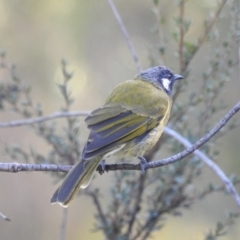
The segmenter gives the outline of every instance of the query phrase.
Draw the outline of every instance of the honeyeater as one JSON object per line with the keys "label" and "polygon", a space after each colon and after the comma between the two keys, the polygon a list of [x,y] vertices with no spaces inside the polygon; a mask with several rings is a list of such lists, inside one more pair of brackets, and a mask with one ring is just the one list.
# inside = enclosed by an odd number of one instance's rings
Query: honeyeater
{"label": "honeyeater", "polygon": [[176,80],[183,79],[183,77],[175,74],[168,68],[161,66],[153,67],[141,72],[132,79],[122,83],[115,88],[107,99],[103,106],[93,111],[86,117],[85,122],[90,131],[89,136],[82,152],[81,161],[76,164],[69,172],[66,176],[61,185],[56,191],[51,199],[51,203],[59,203],[62,207],[67,207],[76,195],[80,188],[86,188],[89,184],[97,167],[103,160],[112,155],[119,157],[129,157],[133,156],[138,158],[141,162],[142,169],[144,170],[144,166],[145,160],[143,156],[145,152],[153,147],[160,137],[169,118],[172,104],[171,95],[173,86]]}

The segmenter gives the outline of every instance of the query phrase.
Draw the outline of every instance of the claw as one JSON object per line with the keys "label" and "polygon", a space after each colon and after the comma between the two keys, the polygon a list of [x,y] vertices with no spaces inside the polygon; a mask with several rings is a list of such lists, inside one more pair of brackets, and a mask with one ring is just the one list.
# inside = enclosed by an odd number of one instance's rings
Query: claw
{"label": "claw", "polygon": [[146,171],[146,168],[147,162],[145,158],[143,157],[138,157],[138,158],[140,161],[141,169],[143,175]]}

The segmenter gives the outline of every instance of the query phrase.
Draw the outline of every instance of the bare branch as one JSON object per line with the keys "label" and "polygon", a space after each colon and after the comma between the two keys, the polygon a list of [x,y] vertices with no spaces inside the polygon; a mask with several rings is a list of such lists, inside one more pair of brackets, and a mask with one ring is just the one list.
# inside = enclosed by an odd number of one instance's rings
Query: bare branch
{"label": "bare branch", "polygon": [[[152,168],[156,168],[162,166],[167,165],[180,160],[194,152],[203,161],[217,174],[224,183],[229,191],[234,197],[238,204],[240,209],[240,199],[235,189],[230,181],[219,167],[204,154],[198,150],[199,151],[195,151],[199,148],[225,126],[228,121],[240,110],[240,100],[225,116],[224,118],[220,120],[210,132],[200,139],[193,145],[181,136],[174,131],[168,128],[164,131],[175,138],[182,143],[188,148],[180,153],[164,159],[156,161],[148,162],[146,165],[146,169]],[[62,172],[66,172],[70,170],[72,166],[68,166],[51,164],[29,164],[7,163],[0,163],[0,171],[7,172],[33,171],[43,171]],[[119,163],[115,164],[111,164],[105,166],[107,171],[125,170],[141,170],[140,164]],[[96,171],[102,170],[100,166]]]}
{"label": "bare branch", "polygon": [[205,41],[208,35],[214,24],[218,18],[219,15],[227,1],[228,0],[223,0],[219,6],[214,16],[208,25],[204,33],[203,32],[203,36],[200,39],[198,43],[198,46],[197,51],[200,48]]}
{"label": "bare branch", "polygon": [[[202,152],[198,150],[197,150],[193,153],[196,155],[207,165],[212,169],[221,180],[224,184],[229,193],[233,196],[237,203],[240,209],[240,197],[238,194],[236,189],[230,180],[219,166],[214,162],[207,156]],[[186,147],[190,148],[192,144],[189,141],[173,130],[167,127],[165,127],[165,133],[173,137],[180,142]]]}
{"label": "bare branch", "polygon": [[120,15],[119,15],[118,11],[115,6],[112,0],[108,0],[108,2],[118,23],[124,36],[126,41],[131,54],[134,61],[136,65],[138,73],[139,72],[141,71],[141,66],[137,55],[134,49],[133,45],[131,41],[128,33],[122,20]]}
{"label": "bare branch", "polygon": [[10,172],[15,173],[25,171],[35,171],[54,172],[67,172],[73,167],[69,165],[65,165],[47,164],[26,164],[24,163],[20,164],[16,162],[12,163],[0,163],[0,172]]}
{"label": "bare branch", "polygon": [[180,30],[179,28],[180,32],[179,34],[180,36],[178,50],[179,58],[180,72],[182,73],[184,71],[185,67],[185,63],[183,55],[183,51],[184,37],[185,34],[184,29],[184,25],[183,27],[184,21],[184,16],[185,4],[185,0],[181,0],[180,5]]}
{"label": "bare branch", "polygon": [[150,162],[146,165],[148,165],[148,168],[154,168],[158,166],[162,166],[165,165],[170,164],[179,160],[187,156],[195,151],[199,148],[217,133],[220,129],[224,127],[229,120],[240,110],[240,100],[225,116],[225,117],[218,122],[212,130],[203,137],[200,139],[190,147],[185,150],[184,151],[173,156],[169,158],[168,158],[153,162]]}
{"label": "bare branch", "polygon": [[86,191],[86,192],[92,199],[98,211],[99,216],[103,225],[103,230],[106,236],[109,237],[108,226],[108,222],[102,209],[102,207],[100,203],[96,192],[90,191]]}
{"label": "bare branch", "polygon": [[[200,38],[197,45],[195,50],[191,57],[188,62],[189,64],[192,58],[196,55],[197,52],[201,47],[205,41],[208,35],[214,24],[218,18],[218,17],[221,12],[227,1],[228,0],[223,0],[219,6],[215,14],[209,23],[205,30],[203,34]],[[188,64],[186,65],[185,66],[185,71],[188,66]]]}
{"label": "bare branch", "polygon": [[141,210],[142,197],[144,190],[145,183],[146,179],[146,174],[142,174],[139,176],[138,185],[139,183],[138,188],[137,194],[135,198],[133,211],[132,211],[128,226],[127,228],[126,237],[129,238],[133,228],[133,226],[137,217],[138,212]]}
{"label": "bare branch", "polygon": [[11,219],[6,216],[2,213],[0,211],[0,217],[5,220],[7,221],[11,221]]}
{"label": "bare branch", "polygon": [[4,123],[5,122],[0,123],[0,128],[19,127],[19,126],[30,125],[47,121],[59,118],[74,117],[82,116],[86,116],[91,112],[87,111],[78,111],[74,112],[57,112],[50,115],[39,117],[27,119],[17,120]]}

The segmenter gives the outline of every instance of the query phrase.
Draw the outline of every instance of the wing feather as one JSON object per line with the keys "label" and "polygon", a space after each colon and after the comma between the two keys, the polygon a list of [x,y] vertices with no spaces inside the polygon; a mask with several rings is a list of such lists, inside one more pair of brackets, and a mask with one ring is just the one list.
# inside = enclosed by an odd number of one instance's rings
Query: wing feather
{"label": "wing feather", "polygon": [[143,121],[133,124],[132,125],[127,127],[121,128],[113,133],[109,135],[106,137],[102,137],[101,134],[96,134],[95,138],[90,142],[87,146],[86,152],[92,152],[103,147],[108,145],[113,142],[115,142],[121,139],[130,135],[132,135],[134,139],[134,134],[133,134],[136,130],[140,129],[146,125],[146,123],[147,119],[143,120]]}
{"label": "wing feather", "polygon": [[[125,133],[123,129],[122,128],[121,132],[117,132],[105,138],[100,137],[97,133],[94,139],[91,143],[87,143],[84,149],[83,154],[84,159],[87,160],[98,155],[104,154],[106,153],[115,147],[125,143],[139,136],[140,136],[146,132],[146,124],[142,123],[135,125],[130,128],[126,129],[125,127]],[[95,147],[94,151],[93,147]],[[117,137],[115,136],[118,135]]]}
{"label": "wing feather", "polygon": [[85,120],[86,124],[89,125],[93,125],[100,122],[108,119],[115,116],[119,115],[123,110],[124,109],[120,106],[112,106],[106,107],[108,106],[97,109],[90,114]]}

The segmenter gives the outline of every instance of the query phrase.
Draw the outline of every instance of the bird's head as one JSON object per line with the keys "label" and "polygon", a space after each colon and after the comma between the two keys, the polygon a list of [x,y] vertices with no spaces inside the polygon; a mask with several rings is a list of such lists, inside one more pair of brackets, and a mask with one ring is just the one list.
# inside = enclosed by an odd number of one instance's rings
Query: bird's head
{"label": "bird's head", "polygon": [[136,76],[135,79],[139,79],[147,81],[153,84],[155,87],[163,89],[168,95],[171,95],[172,89],[175,82],[177,80],[183,79],[184,78],[180,75],[175,74],[169,69],[163,66],[156,66],[158,67],[153,67],[141,72],[141,73]]}

